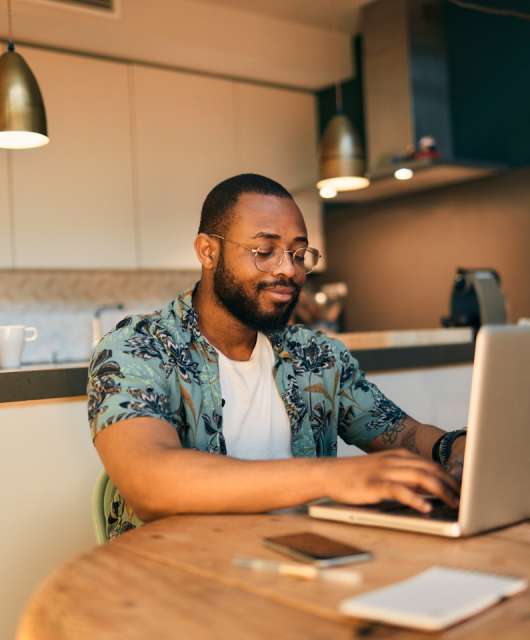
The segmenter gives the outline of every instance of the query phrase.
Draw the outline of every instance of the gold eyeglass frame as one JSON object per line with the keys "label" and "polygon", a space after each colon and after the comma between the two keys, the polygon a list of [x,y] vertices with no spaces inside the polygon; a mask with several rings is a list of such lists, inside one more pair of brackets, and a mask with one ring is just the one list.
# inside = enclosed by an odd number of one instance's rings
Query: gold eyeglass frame
{"label": "gold eyeglass frame", "polygon": [[[322,256],[322,255],[317,248],[307,246],[309,247],[301,247],[295,250],[283,250],[282,256],[277,264],[275,268],[280,267],[284,260],[285,254],[290,254],[292,263],[295,268],[298,268],[294,261],[294,255],[302,249],[311,253],[316,257],[314,267],[309,271],[305,271],[304,267],[305,276],[313,272]],[[257,266],[257,257],[260,253],[260,248],[251,248],[242,243],[228,239],[218,234],[210,233],[205,234],[236,245],[241,247],[252,253],[254,257],[254,262],[257,270],[263,273],[270,273],[273,271],[265,271]]]}

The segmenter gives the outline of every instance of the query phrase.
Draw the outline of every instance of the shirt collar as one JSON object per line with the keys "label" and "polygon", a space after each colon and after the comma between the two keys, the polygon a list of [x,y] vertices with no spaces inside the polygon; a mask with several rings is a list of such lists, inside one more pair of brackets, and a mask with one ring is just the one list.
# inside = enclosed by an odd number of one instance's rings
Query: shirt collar
{"label": "shirt collar", "polygon": [[[180,321],[183,330],[189,334],[190,340],[202,343],[210,350],[215,351],[214,347],[210,344],[200,331],[198,319],[198,315],[193,306],[193,294],[198,285],[197,282],[193,288],[185,291],[178,295],[173,304],[173,310],[176,316]],[[286,336],[288,328],[265,333],[270,341],[277,358],[282,359],[291,359],[286,347]]]}
{"label": "shirt collar", "polygon": [[204,342],[210,346],[205,337],[201,334],[198,320],[198,316],[193,306],[192,297],[197,284],[193,288],[179,294],[173,302],[173,311],[175,316],[180,322],[182,330],[189,334],[189,338],[191,342]]}

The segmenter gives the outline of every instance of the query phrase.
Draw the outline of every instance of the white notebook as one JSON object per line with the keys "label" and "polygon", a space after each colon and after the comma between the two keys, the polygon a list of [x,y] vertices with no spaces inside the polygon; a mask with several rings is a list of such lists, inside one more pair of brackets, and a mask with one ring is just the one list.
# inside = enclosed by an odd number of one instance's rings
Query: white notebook
{"label": "white notebook", "polygon": [[340,611],[347,615],[396,625],[433,631],[443,629],[472,616],[505,598],[525,590],[528,585],[525,579],[435,566],[409,579],[401,581],[393,585],[342,601],[340,605]]}

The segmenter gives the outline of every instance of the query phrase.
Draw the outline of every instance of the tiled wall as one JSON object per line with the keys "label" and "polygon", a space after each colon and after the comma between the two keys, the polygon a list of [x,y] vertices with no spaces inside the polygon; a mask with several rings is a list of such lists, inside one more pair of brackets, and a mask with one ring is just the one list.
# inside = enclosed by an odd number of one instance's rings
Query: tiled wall
{"label": "tiled wall", "polygon": [[171,299],[179,292],[193,285],[200,277],[199,271],[92,271],[30,270],[0,270],[0,324],[21,324],[37,327],[40,337],[34,342],[26,343],[23,354],[23,363],[82,361],[89,357],[92,341],[92,319],[95,311],[100,305],[122,303],[126,309],[122,312],[103,312],[101,318],[104,330],[115,322],[118,316],[127,314],[127,310],[142,312],[152,311]]}

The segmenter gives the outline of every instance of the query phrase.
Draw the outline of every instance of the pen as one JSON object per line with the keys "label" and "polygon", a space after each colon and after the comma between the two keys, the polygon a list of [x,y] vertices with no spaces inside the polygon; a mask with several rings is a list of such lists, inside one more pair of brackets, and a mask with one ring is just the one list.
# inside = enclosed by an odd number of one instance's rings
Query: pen
{"label": "pen", "polygon": [[276,573],[282,575],[286,575],[309,579],[320,579],[344,584],[355,585],[360,584],[362,580],[362,576],[358,571],[354,571],[341,569],[320,569],[314,566],[297,563],[281,562],[267,559],[243,557],[236,557],[233,561],[234,565],[242,568],[246,568],[257,571]]}

